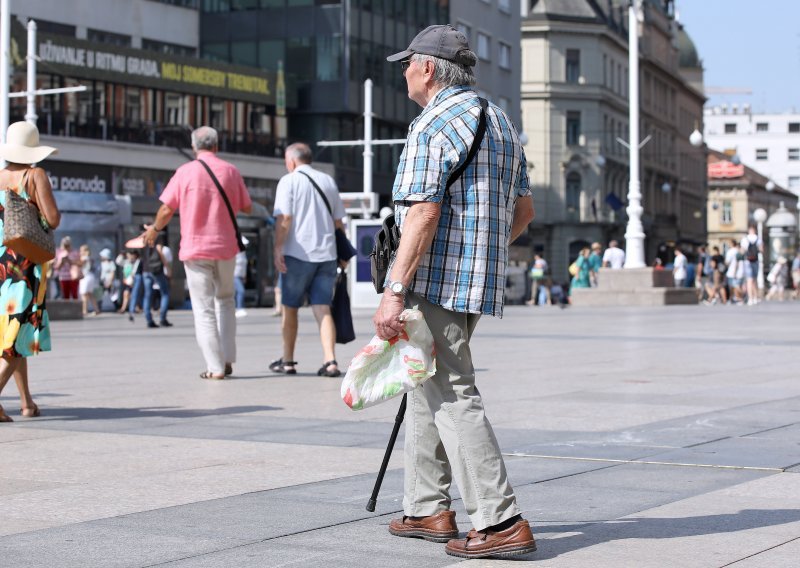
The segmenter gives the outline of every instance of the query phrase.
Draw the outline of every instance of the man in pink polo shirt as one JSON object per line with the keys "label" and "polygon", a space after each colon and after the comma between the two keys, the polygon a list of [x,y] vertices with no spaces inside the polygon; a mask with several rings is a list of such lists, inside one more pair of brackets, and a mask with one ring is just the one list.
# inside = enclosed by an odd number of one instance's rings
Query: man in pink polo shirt
{"label": "man in pink polo shirt", "polygon": [[220,380],[232,372],[232,365],[236,359],[235,333],[236,327],[234,300],[234,276],[235,256],[239,252],[235,223],[217,186],[201,161],[209,167],[227,197],[234,215],[240,211],[250,214],[252,203],[241,175],[236,167],[218,157],[218,138],[216,130],[206,125],[192,131],[192,147],[198,159],[179,167],[160,197],[162,204],[153,223],[142,235],[146,244],[152,246],[159,232],[165,228],[176,211],[180,211],[181,236],[179,258],[184,264],[193,310],[197,341],[206,362],[206,370],[200,374],[201,378]]}

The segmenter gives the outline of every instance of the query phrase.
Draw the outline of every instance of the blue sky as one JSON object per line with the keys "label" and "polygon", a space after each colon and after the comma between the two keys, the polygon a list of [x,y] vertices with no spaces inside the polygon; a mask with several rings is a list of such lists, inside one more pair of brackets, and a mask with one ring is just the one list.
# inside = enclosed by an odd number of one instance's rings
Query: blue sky
{"label": "blue sky", "polygon": [[755,112],[800,112],[800,0],[676,0],[675,4],[681,21],[696,45],[705,70],[704,80],[707,87],[747,88],[753,91],[751,95],[731,94],[709,94],[709,104],[750,103]]}

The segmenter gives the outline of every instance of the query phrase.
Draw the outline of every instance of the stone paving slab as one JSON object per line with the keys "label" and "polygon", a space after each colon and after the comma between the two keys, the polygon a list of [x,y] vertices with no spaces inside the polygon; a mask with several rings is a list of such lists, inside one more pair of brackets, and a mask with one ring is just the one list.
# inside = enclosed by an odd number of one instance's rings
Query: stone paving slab
{"label": "stone paving slab", "polygon": [[[352,566],[357,567],[479,565],[444,556],[440,545],[390,537],[385,526],[401,507],[402,434],[374,515],[363,510],[397,409],[396,402],[353,413],[340,402],[339,381],[313,376],[322,359],[310,311],[302,310],[298,351],[301,374],[293,378],[269,373],[266,365],[280,350],[280,324],[261,309],[239,322],[239,354],[233,379],[213,384],[197,379],[199,356],[188,311],[171,314],[176,328],[150,330],[110,314],[77,322],[53,322],[55,352],[31,359],[31,384],[45,416],[0,426],[0,536],[2,556],[24,566]],[[503,319],[482,318],[472,345],[479,386],[500,441],[521,506],[536,528],[541,551],[524,560],[543,566],[619,567],[688,566],[758,565],[759,557],[778,567],[797,556],[800,476],[776,471],[780,466],[799,473],[796,432],[800,419],[800,386],[795,373],[800,303],[758,305],[751,309],[693,307],[550,310],[509,306]],[[371,336],[369,311],[354,312],[359,340],[337,349],[338,360],[345,363]],[[13,416],[19,403],[11,383],[0,401]],[[470,527],[461,502],[455,502],[462,531]],[[636,458],[660,463],[665,455],[676,465],[627,463]],[[509,456],[520,449],[546,457]],[[731,468],[746,462],[756,469]]]}

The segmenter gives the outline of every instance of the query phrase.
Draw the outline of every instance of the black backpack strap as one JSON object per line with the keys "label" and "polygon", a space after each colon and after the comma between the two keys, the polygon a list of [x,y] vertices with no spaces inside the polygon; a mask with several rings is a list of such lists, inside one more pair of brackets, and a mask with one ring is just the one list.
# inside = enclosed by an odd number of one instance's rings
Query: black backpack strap
{"label": "black backpack strap", "polygon": [[240,251],[244,251],[246,247],[245,247],[239,227],[236,218],[229,200],[220,183],[214,173],[206,163],[198,158],[197,160],[205,169],[211,178],[223,199],[234,227],[237,241],[237,244]]}
{"label": "black backpack strap", "polygon": [[483,140],[486,131],[487,123],[486,111],[488,107],[488,101],[480,96],[479,98],[481,109],[478,127],[473,142],[466,159],[452,174],[449,179],[446,186],[448,189],[457,181],[474,158],[478,151]]}
{"label": "black backpack strap", "polygon": [[330,215],[333,219],[332,209],[328,200],[324,193],[319,186],[311,176],[304,172],[300,171],[297,172],[305,176],[311,183],[323,200]]}

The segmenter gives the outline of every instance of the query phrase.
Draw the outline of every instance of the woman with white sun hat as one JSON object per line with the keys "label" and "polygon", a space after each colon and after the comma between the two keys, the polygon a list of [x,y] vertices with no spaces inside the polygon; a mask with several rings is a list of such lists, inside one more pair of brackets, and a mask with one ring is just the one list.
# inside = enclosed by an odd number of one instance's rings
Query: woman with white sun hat
{"label": "woman with white sun hat", "polygon": [[[2,355],[0,362],[0,393],[13,374],[20,395],[21,415],[25,417],[40,416],[39,408],[33,401],[28,385],[27,357],[50,349],[50,328],[46,305],[46,270],[12,249],[2,245],[6,191],[0,191],[0,348]],[[32,166],[56,152],[56,148],[40,145],[38,129],[28,122],[16,122],[8,127],[5,144],[0,144],[0,159],[7,161],[0,173],[0,189],[13,191],[37,207],[43,224],[55,229],[60,222],[60,214],[55,201],[49,179],[44,170]],[[13,421],[0,405],[0,423]]]}

